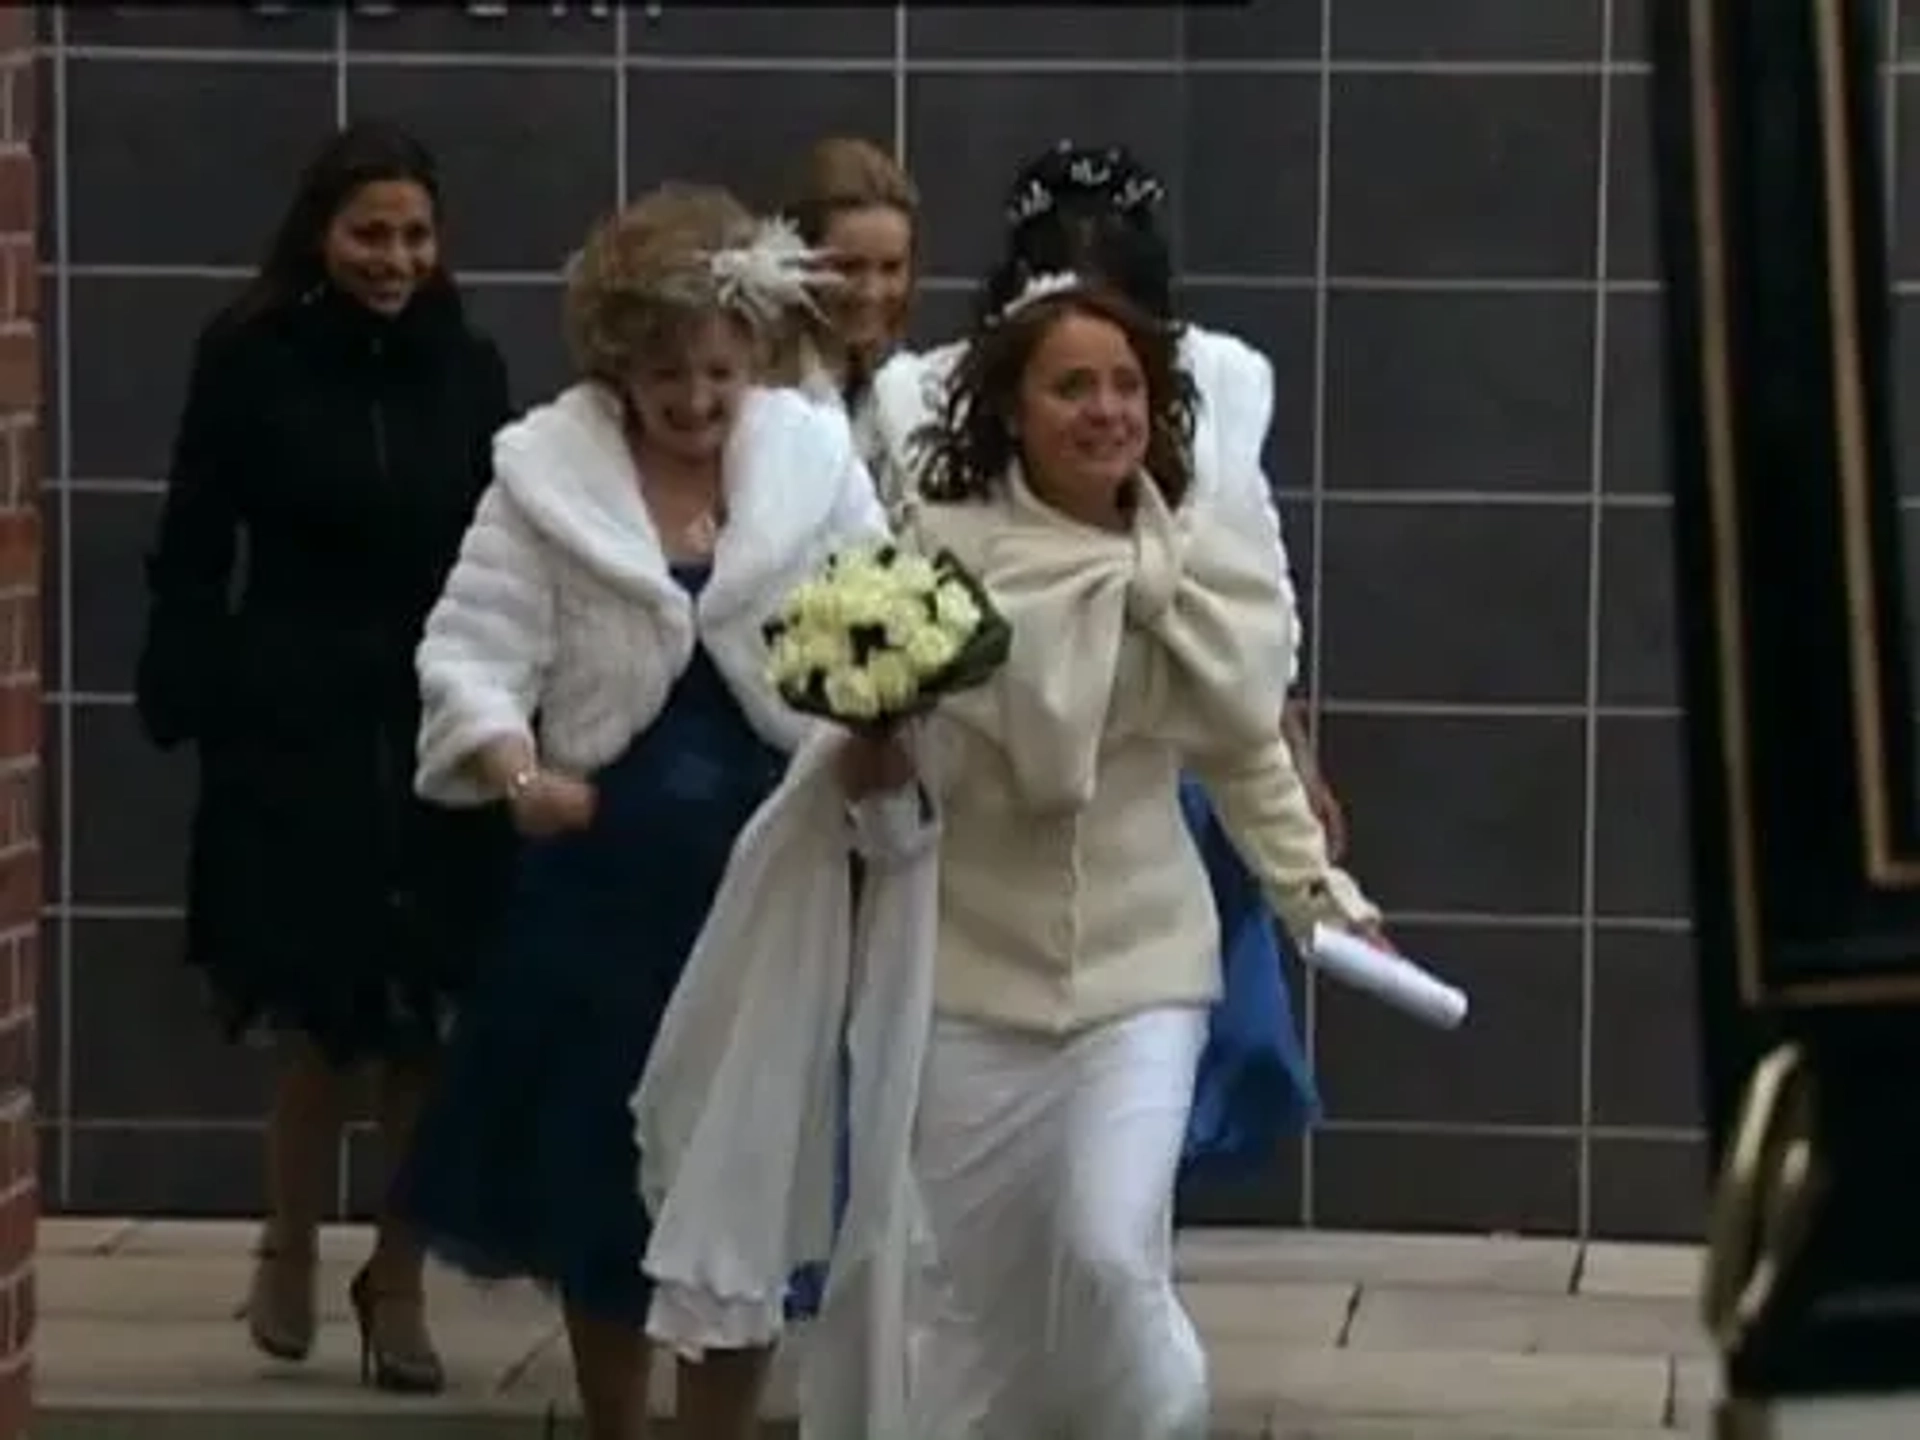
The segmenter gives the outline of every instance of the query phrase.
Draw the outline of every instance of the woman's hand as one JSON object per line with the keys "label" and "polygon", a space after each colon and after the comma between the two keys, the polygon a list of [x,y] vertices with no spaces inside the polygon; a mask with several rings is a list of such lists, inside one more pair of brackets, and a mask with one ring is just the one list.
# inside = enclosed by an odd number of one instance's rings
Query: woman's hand
{"label": "woman's hand", "polygon": [[840,780],[849,799],[858,800],[900,789],[915,778],[914,761],[894,731],[880,732],[855,732],[845,736],[836,761]]}
{"label": "woman's hand", "polygon": [[541,839],[584,829],[591,824],[595,812],[597,797],[593,786],[576,778],[538,770],[509,792],[509,810],[516,829],[526,838]]}
{"label": "woman's hand", "polygon": [[1388,954],[1396,955],[1400,953],[1379,921],[1352,924],[1346,927],[1355,937]]}

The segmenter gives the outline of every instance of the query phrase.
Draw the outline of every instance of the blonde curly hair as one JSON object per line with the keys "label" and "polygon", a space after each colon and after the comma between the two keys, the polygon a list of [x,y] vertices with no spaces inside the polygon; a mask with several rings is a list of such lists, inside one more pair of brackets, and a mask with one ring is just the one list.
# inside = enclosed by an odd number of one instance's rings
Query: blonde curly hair
{"label": "blonde curly hair", "polygon": [[745,251],[763,237],[763,225],[724,187],[669,182],[598,223],[568,267],[563,303],[565,337],[576,369],[584,377],[619,387],[650,361],[679,350],[689,332],[718,312],[729,315],[762,347],[788,322],[784,310],[770,307],[766,296],[729,283],[727,272],[715,264],[716,257]]}

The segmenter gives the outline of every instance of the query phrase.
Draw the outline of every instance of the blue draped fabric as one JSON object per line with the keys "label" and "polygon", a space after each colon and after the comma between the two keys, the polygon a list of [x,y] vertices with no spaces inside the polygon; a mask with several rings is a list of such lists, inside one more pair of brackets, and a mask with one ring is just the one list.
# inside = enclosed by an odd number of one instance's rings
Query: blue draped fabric
{"label": "blue draped fabric", "polygon": [[1222,940],[1223,995],[1212,1010],[1208,1041],[1199,1068],[1183,1163],[1183,1179],[1255,1172],[1272,1159],[1280,1140],[1317,1122],[1322,1110],[1317,1087],[1295,1023],[1287,973],[1297,959],[1252,876],[1231,845],[1201,786],[1186,778],[1181,789],[1182,810],[1202,852],[1219,917]]}

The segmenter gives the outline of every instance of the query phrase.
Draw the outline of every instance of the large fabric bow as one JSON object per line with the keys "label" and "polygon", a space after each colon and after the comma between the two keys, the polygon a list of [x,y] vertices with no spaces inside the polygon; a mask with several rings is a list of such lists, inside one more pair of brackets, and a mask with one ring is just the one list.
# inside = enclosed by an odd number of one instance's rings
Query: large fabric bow
{"label": "large fabric bow", "polygon": [[1035,810],[1057,812],[1082,806],[1092,795],[1100,746],[1106,741],[1127,629],[1146,631],[1157,642],[1144,663],[1143,728],[1189,751],[1202,753],[1262,743],[1272,737],[1283,702],[1294,640],[1292,616],[1282,597],[1276,554],[1260,527],[1236,523],[1232,507],[1210,504],[1174,511],[1151,481],[1142,478],[1135,524],[1129,532],[1110,532],[1079,523],[1044,505],[1017,472],[1011,476],[1009,501],[983,548],[982,577],[1013,628],[1013,642],[1005,672],[997,683],[947,702],[946,713],[989,736],[1006,754],[1024,798]]}

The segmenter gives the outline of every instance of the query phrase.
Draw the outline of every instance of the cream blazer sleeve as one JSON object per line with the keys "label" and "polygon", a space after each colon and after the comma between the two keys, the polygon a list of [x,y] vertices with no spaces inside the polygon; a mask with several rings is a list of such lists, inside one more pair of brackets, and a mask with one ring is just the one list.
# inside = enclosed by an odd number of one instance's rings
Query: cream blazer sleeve
{"label": "cream blazer sleeve", "polygon": [[[1347,927],[1377,923],[1381,914],[1350,875],[1332,862],[1324,833],[1276,716],[1272,730],[1258,741],[1189,756],[1189,763],[1212,800],[1228,837],[1291,934],[1304,943],[1318,922]],[[1214,498],[1217,514],[1211,523],[1251,534],[1263,498],[1231,493]],[[1283,663],[1290,679],[1300,626],[1281,551],[1270,602],[1282,606],[1289,638]]]}
{"label": "cream blazer sleeve", "polygon": [[1277,733],[1271,742],[1234,754],[1193,758],[1193,765],[1232,843],[1294,938],[1304,944],[1317,921],[1347,927],[1377,923],[1380,910],[1363,893],[1354,879],[1329,859],[1324,832],[1314,813],[1287,743]]}

